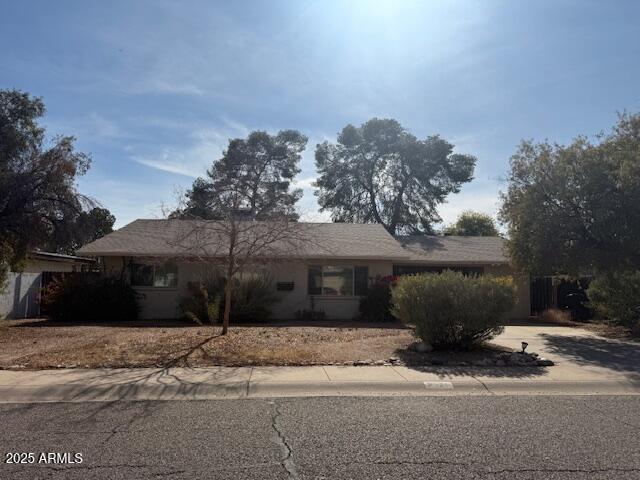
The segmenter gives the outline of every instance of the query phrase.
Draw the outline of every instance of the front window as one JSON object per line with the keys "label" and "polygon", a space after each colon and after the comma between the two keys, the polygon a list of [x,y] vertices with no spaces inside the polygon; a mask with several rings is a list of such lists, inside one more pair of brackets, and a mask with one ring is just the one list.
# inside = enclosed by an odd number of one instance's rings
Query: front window
{"label": "front window", "polygon": [[168,263],[158,265],[150,264],[137,264],[135,263],[131,265],[131,283],[133,286],[158,287],[172,288],[177,287],[177,265]]}
{"label": "front window", "polygon": [[325,265],[309,267],[308,274],[308,294],[313,295],[344,296],[363,295],[366,291],[367,286],[368,272],[367,267],[342,266],[336,266]]}

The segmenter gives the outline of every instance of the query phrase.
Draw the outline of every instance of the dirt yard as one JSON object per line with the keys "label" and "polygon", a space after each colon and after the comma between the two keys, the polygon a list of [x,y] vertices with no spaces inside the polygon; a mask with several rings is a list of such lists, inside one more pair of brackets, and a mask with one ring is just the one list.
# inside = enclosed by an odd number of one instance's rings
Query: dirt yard
{"label": "dirt yard", "polygon": [[24,320],[20,321],[6,321],[0,329],[0,368],[25,368],[30,369],[76,367],[84,368],[117,367],[240,365],[301,365],[343,363],[358,360],[387,360],[405,350],[414,340],[411,330],[400,325],[386,324],[375,324],[329,323],[313,326],[302,326],[294,324],[271,324],[232,326],[227,336],[220,336],[218,328],[208,326],[202,327],[182,322],[165,322],[161,324],[61,325],[44,320]]}

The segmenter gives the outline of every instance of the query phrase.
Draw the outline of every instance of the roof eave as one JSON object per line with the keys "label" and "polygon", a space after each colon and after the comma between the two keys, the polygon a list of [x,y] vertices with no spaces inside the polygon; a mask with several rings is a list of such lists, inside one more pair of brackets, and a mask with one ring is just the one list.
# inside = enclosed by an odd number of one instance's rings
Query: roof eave
{"label": "roof eave", "polygon": [[54,262],[69,263],[95,263],[95,259],[86,257],[72,255],[58,254],[51,252],[31,252],[27,254],[28,258],[36,259]]}
{"label": "roof eave", "polygon": [[[366,260],[389,261],[408,261],[409,256],[391,256],[369,255],[359,255],[355,256],[345,255],[292,255],[288,256],[276,257],[279,259],[286,259],[288,258],[296,260],[304,259],[313,260],[354,260],[361,261]],[[160,253],[148,252],[124,252],[104,251],[102,252],[83,252],[83,254],[99,257],[144,257],[167,258],[193,258],[197,257],[204,258],[224,258],[224,255],[213,256],[209,256],[194,254],[183,253],[179,254],[175,254],[164,252]]]}
{"label": "roof eave", "polygon": [[424,260],[410,259],[405,261],[407,264],[420,265],[431,265],[436,266],[457,265],[478,266],[495,265],[510,265],[510,262],[507,260],[494,260],[472,261],[448,260]]}

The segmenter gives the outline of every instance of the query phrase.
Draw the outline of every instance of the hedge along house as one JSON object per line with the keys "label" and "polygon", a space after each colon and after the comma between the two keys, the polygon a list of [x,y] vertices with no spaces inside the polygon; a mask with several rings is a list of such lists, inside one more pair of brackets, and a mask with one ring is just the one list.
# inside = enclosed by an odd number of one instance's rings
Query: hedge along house
{"label": "hedge along house", "polygon": [[[477,274],[489,273],[514,276],[520,301],[510,316],[516,318],[529,316],[529,276],[516,274],[511,268],[504,251],[504,240],[497,237],[431,237],[425,236],[393,237],[379,224],[321,223],[291,223],[289,227],[295,234],[286,240],[280,239],[278,248],[270,250],[261,261],[252,264],[251,269],[263,269],[272,274],[281,300],[273,309],[273,318],[292,319],[298,310],[322,310],[330,319],[349,319],[358,316],[359,298],[365,294],[368,286],[377,277],[441,270],[447,268]],[[125,275],[142,295],[142,318],[151,319],[180,317],[179,300],[188,294],[188,282],[197,281],[214,268],[220,268],[220,262],[228,248],[225,239],[209,233],[199,235],[198,248],[192,248],[177,240],[206,222],[187,220],[138,220],[81,248],[78,254],[101,257],[105,270],[110,273]],[[208,237],[206,242],[201,241],[203,236]]]}

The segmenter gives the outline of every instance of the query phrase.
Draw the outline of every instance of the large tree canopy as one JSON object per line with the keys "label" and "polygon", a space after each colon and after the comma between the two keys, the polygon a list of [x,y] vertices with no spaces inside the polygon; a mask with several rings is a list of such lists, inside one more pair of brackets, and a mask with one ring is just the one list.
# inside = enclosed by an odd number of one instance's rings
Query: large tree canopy
{"label": "large tree canopy", "polygon": [[85,211],[81,211],[57,222],[54,231],[45,244],[40,246],[43,250],[66,254],[73,254],[82,246],[104,236],[105,235],[112,232],[115,221],[115,217],[107,208],[95,207]]}
{"label": "large tree canopy", "polygon": [[373,118],[358,128],[351,125],[344,126],[336,144],[325,142],[317,146],[315,156],[319,177],[316,183],[319,204],[322,211],[330,210],[333,221],[346,222],[380,223],[392,234],[398,233],[429,232],[433,223],[441,221],[435,207],[444,201],[447,195],[459,191],[462,184],[472,179],[475,163],[474,156],[453,153],[453,145],[438,136],[431,136],[421,141],[409,133],[395,120]]}
{"label": "large tree canopy", "polygon": [[233,139],[221,158],[215,161],[207,174],[207,178],[198,178],[186,195],[185,206],[172,214],[173,217],[212,219],[226,218],[228,208],[231,204],[236,208],[240,208],[260,220],[276,217],[286,217],[294,220],[298,218],[295,209],[295,205],[302,195],[301,189],[291,189],[293,179],[300,171],[298,164],[307,142],[307,137],[294,130],[283,130],[274,136],[262,131],[254,131],[245,139]]}
{"label": "large tree canopy", "polygon": [[89,167],[90,160],[89,156],[74,149],[74,137],[60,136],[46,142],[44,129],[38,125],[37,120],[45,114],[45,108],[42,100],[16,90],[0,90],[0,240],[1,264],[12,265],[19,263],[29,249],[39,247],[49,241],[49,237],[64,220],[75,216],[91,201],[78,193],[75,187],[76,177],[85,173]]}
{"label": "large tree canopy", "polygon": [[515,263],[524,269],[541,274],[566,273],[571,274],[608,272],[618,270],[640,270],[640,115],[623,114],[609,135],[599,137],[595,143],[581,136],[567,146],[524,141],[511,159],[507,191],[503,195],[501,218],[508,226],[510,251]]}
{"label": "large tree canopy", "polygon": [[500,236],[494,220],[490,215],[485,214],[468,210],[461,213],[456,222],[443,230],[446,235],[472,236]]}

